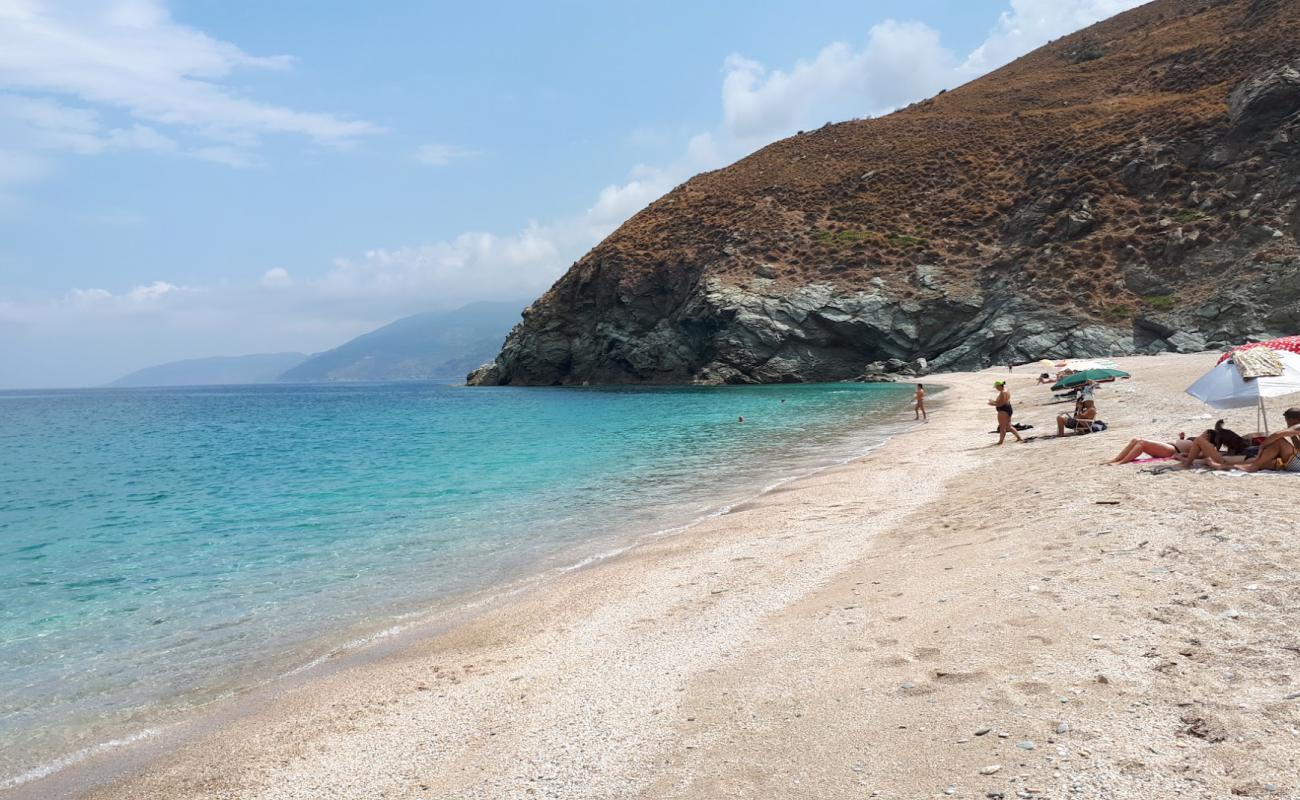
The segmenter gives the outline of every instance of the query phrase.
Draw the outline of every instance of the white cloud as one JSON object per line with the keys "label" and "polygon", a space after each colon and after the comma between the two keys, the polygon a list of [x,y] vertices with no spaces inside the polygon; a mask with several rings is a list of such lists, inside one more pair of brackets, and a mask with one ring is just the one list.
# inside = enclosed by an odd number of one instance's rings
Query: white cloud
{"label": "white cloud", "polygon": [[196,149],[192,154],[196,158],[238,169],[248,168],[260,162],[255,155],[243,149],[226,146],[204,146]]}
{"label": "white cloud", "polygon": [[997,26],[986,41],[968,56],[961,68],[963,74],[972,78],[997,68],[1027,53],[1049,41],[1143,4],[1150,0],[1010,0],[1011,8],[1001,14]]}
{"label": "white cloud", "polygon": [[261,281],[261,285],[268,288],[277,289],[287,288],[293,285],[293,281],[288,271],[281,267],[276,267],[268,270],[263,274]]}
{"label": "white cloud", "polygon": [[921,23],[902,23],[887,21],[870,28],[865,46],[859,51],[840,41],[827,46],[811,61],[797,63],[790,71],[770,70],[757,62],[734,53],[726,60],[722,91],[725,132],[739,139],[769,138],[790,133],[797,126],[811,126],[816,121],[878,114],[944,87],[951,78],[956,61],[951,52],[942,46],[938,32]]}
{"label": "white cloud", "polygon": [[479,151],[454,145],[436,144],[430,144],[419,147],[416,151],[415,159],[428,166],[445,166],[457,160],[461,160],[479,155]]}
{"label": "white cloud", "polygon": [[68,299],[72,306],[80,312],[89,312],[119,314],[128,314],[143,310],[154,310],[170,295],[192,291],[168,282],[159,280],[150,284],[137,286],[121,294],[115,294],[102,288],[74,289],[69,293]]}
{"label": "white cloud", "polygon": [[871,28],[861,49],[839,41],[825,46],[812,61],[799,61],[790,70],[774,69],[735,53],[725,61],[722,91],[724,134],[742,142],[767,142],[828,121],[882,114],[988,72],[1058,37],[1142,4],[1148,0],[1011,0],[1010,8],[1001,14],[997,24],[984,43],[961,60],[942,44],[939,32],[922,23],[887,20]]}
{"label": "white cloud", "polygon": [[[342,148],[381,130],[370,122],[261,102],[243,96],[230,82],[240,70],[288,70],[293,60],[284,55],[256,56],[173,20],[163,4],[154,0],[97,0],[69,3],[34,0],[0,0],[0,91],[0,148],[61,151],[92,156],[115,150],[183,151],[200,158],[242,168],[256,162],[260,139],[270,135],[297,135],[326,147]],[[101,116],[128,117],[127,124],[108,125]]]}

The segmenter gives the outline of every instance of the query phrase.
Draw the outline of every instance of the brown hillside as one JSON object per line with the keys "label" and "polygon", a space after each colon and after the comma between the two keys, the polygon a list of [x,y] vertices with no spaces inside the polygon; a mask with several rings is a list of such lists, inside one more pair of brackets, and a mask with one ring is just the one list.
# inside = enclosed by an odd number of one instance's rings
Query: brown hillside
{"label": "brown hillside", "polygon": [[1159,0],[1055,42],[961,88],[882,118],[830,125],[780,141],[724,169],[697,176],[646,208],[574,265],[525,315],[494,365],[476,374],[479,382],[537,383],[818,380],[853,377],[871,360],[925,357],[943,366],[977,366],[997,361],[1212,347],[1253,335],[1292,333],[1300,328],[1300,215],[1295,204],[1300,173],[1300,3],[1283,0]]}

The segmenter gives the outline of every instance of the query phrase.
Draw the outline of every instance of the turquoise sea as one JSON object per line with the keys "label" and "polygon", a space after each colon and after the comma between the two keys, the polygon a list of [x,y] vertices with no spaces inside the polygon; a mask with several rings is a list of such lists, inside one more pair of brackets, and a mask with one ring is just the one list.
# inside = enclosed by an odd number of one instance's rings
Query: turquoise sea
{"label": "turquoise sea", "polygon": [[29,780],[75,753],[134,734],[161,718],[298,668],[364,633],[382,630],[434,602],[577,564],[655,531],[679,528],[786,479],[860,454],[911,422],[911,385],[795,385],[764,387],[584,389],[472,389],[423,383],[0,392],[0,788]]}

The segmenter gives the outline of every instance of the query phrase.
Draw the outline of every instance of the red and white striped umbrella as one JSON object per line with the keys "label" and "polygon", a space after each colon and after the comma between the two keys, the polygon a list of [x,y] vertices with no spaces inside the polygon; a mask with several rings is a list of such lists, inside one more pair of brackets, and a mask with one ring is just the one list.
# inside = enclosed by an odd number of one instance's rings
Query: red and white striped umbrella
{"label": "red and white striped umbrella", "polygon": [[1266,347],[1278,351],[1282,351],[1300,354],[1300,336],[1290,336],[1268,341],[1243,345],[1232,349],[1223,355],[1219,360],[1220,364],[1229,359],[1235,352],[1262,347]]}

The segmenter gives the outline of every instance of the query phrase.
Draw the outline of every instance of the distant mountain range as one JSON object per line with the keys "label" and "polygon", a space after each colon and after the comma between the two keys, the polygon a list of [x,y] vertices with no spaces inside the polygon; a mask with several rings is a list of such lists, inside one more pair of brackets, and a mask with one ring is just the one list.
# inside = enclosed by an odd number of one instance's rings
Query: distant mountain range
{"label": "distant mountain range", "polygon": [[310,356],[298,352],[190,359],[144,368],[108,384],[117,387],[214,385],[289,382],[422,380],[462,380],[467,372],[490,360],[520,316],[523,302],[478,302],[451,311],[422,313],[407,317],[351,340],[336,348]]}
{"label": "distant mountain range", "polygon": [[448,312],[428,312],[407,317],[356,338],[332,350],[318,354],[283,373],[279,380],[298,382],[463,379],[467,372],[492,359],[514,324],[520,320],[521,303],[478,302]]}
{"label": "distant mountain range", "polygon": [[293,352],[189,359],[152,366],[131,373],[110,383],[114,387],[181,386],[267,383],[276,381],[283,373],[308,359],[309,355]]}

